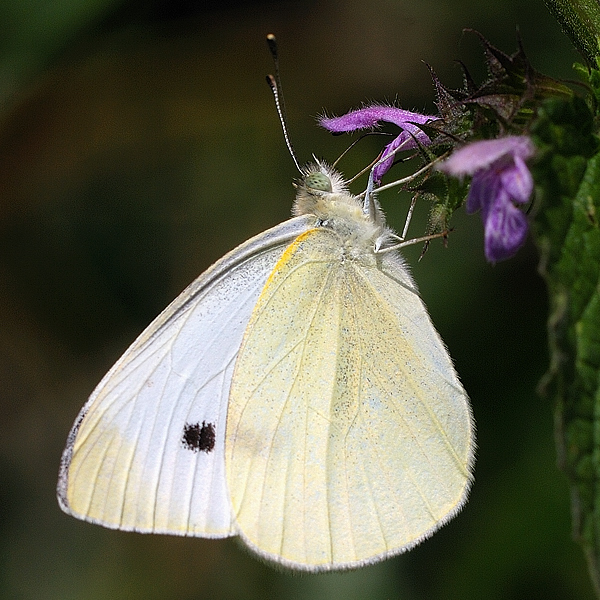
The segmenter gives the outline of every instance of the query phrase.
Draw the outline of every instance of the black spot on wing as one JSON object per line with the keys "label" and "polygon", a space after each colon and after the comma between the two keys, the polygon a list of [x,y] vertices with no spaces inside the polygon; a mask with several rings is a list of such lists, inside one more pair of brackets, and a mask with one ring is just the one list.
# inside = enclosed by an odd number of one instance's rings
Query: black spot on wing
{"label": "black spot on wing", "polygon": [[203,420],[202,424],[198,423],[193,424],[187,423],[185,424],[182,438],[182,443],[185,448],[194,452],[202,451],[208,453],[214,449],[215,441],[215,428],[213,423],[207,423]]}

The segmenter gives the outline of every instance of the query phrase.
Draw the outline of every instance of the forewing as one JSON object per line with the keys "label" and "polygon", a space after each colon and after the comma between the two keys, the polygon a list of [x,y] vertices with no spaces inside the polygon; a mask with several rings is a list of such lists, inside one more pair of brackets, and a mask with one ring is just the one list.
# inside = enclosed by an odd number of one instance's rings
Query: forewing
{"label": "forewing", "polygon": [[234,534],[224,468],[224,430],[233,368],[245,328],[266,280],[287,245],[308,226],[310,218],[300,217],[286,222],[248,241],[221,259],[194,282],[141,334],[95,389],[73,426],[62,458],[57,495],[62,508],[75,516],[113,528],[150,532],[217,537]]}
{"label": "forewing", "polygon": [[227,474],[234,516],[245,542],[266,557],[291,567],[313,571],[356,567],[407,550],[436,530],[461,508],[469,486],[473,443],[471,416],[466,395],[456,376],[447,353],[402,265],[389,261],[383,270],[346,259],[336,234],[321,229],[307,232],[288,248],[267,283],[249,323],[237,361],[230,397],[226,445]]}

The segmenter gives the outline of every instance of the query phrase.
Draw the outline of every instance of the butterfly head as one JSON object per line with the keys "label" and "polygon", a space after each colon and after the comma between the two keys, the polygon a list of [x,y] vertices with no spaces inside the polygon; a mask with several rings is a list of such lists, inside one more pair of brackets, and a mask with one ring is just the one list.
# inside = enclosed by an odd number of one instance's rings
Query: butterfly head
{"label": "butterfly head", "polygon": [[296,199],[293,211],[295,215],[310,214],[320,214],[323,210],[327,212],[333,204],[343,203],[355,205],[356,201],[349,191],[346,183],[341,174],[324,162],[316,160],[302,168],[302,177],[294,182],[294,186],[297,190]]}

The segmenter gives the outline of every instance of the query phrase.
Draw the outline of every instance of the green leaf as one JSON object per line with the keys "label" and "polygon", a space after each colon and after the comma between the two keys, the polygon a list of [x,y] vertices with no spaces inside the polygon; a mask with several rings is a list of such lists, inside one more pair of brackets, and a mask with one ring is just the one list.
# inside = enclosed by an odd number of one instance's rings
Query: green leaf
{"label": "green leaf", "polygon": [[547,282],[550,298],[549,334],[551,357],[551,368],[544,382],[544,388],[556,398],[556,436],[560,466],[568,477],[572,491],[573,527],[574,535],[583,547],[596,590],[600,596],[600,156],[597,139],[592,133],[593,117],[584,101],[575,97],[570,101],[555,100],[545,103],[533,130],[534,138],[539,148],[540,160],[533,169],[542,205],[535,221],[535,234],[542,253],[541,271]]}
{"label": "green leaf", "polygon": [[600,35],[600,5],[597,0],[543,0],[552,15],[557,19],[565,33],[586,59],[590,66],[595,66],[597,58],[600,54],[598,43]]}

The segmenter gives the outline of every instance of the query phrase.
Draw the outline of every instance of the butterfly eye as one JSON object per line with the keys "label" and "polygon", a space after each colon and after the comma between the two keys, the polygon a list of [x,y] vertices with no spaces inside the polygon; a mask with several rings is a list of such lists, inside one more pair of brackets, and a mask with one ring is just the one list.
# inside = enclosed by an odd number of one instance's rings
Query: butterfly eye
{"label": "butterfly eye", "polygon": [[332,186],[330,178],[326,175],[320,172],[316,172],[309,175],[305,178],[305,185],[310,188],[318,191],[327,192],[332,192]]}

